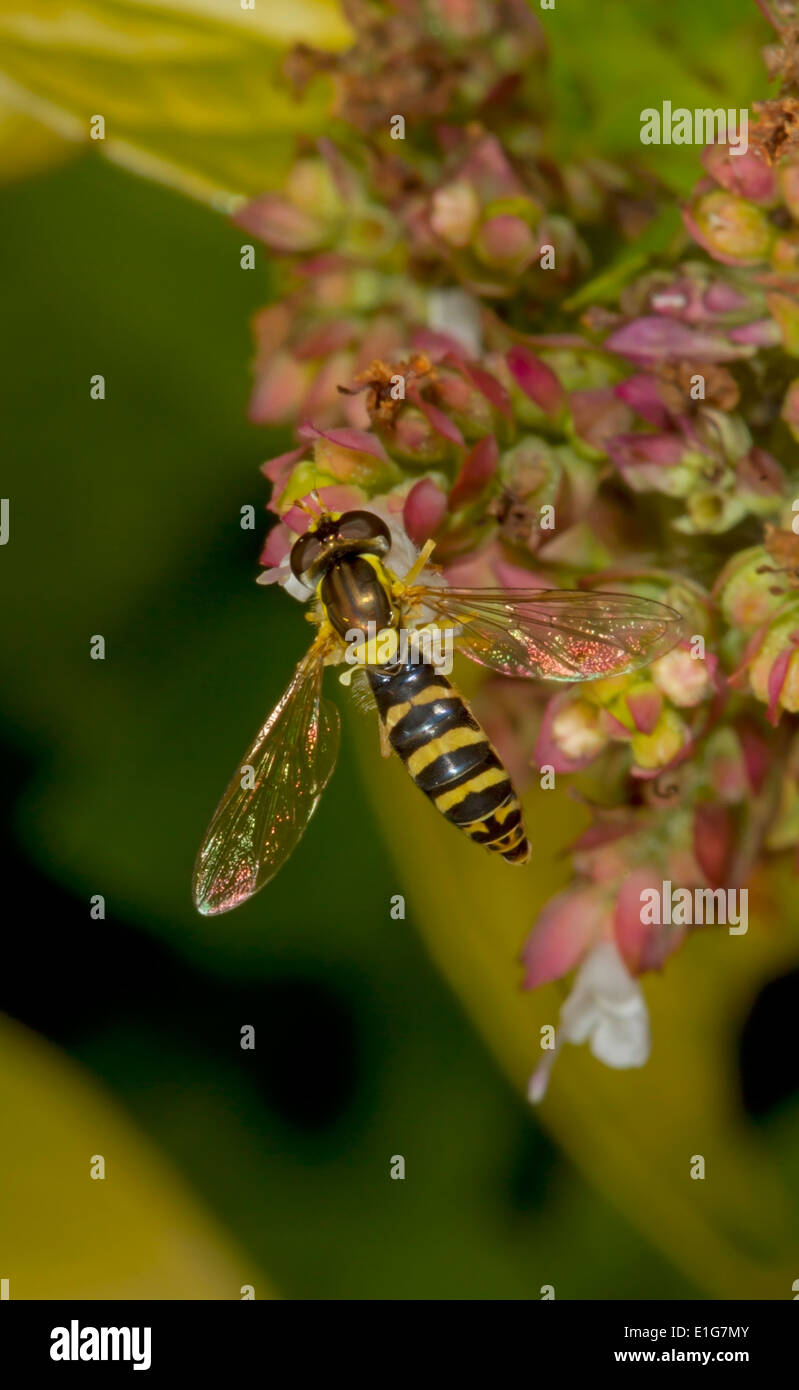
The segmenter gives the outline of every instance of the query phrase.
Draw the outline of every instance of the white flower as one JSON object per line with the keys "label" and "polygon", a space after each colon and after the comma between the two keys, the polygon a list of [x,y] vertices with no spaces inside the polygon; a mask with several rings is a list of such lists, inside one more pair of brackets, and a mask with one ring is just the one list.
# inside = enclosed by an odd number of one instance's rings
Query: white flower
{"label": "white flower", "polygon": [[261,585],[279,584],[292,597],[301,602],[306,603],[314,597],[314,589],[298,579],[294,575],[290,567],[290,552],[287,553],[278,565],[265,570],[257,577],[256,582]]}
{"label": "white flower", "polygon": [[599,726],[600,711],[583,698],[561,708],[552,721],[552,737],[568,759],[581,759],[591,757],[603,750],[607,740]]}
{"label": "white flower", "polygon": [[528,1099],[533,1103],[540,1101],[545,1093],[553,1063],[564,1041],[579,1044],[588,1041],[592,1054],[607,1065],[619,1069],[645,1065],[650,1053],[650,1031],[648,1010],[640,985],[628,972],[615,945],[610,942],[602,942],[586,957],[577,973],[572,989],[560,1010],[560,1025],[554,1049],[548,1052],[531,1077],[528,1088]]}
{"label": "white flower", "polygon": [[482,351],[481,340],[481,311],[479,303],[471,295],[459,288],[433,289],[428,296],[427,314],[428,326],[431,330],[444,333],[457,340],[468,355],[473,358],[479,357]]}

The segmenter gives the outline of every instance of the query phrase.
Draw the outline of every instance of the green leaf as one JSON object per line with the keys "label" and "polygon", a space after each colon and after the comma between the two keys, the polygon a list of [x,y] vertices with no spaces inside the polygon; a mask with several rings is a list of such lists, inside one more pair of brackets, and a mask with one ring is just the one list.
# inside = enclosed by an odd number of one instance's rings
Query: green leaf
{"label": "green leaf", "polygon": [[64,162],[74,156],[76,149],[46,124],[33,118],[0,100],[0,182],[11,182],[27,177]]}
{"label": "green leaf", "polygon": [[637,239],[634,248],[625,248],[616,261],[582,286],[575,294],[565,301],[563,307],[570,314],[594,304],[605,303],[615,303],[624,286],[651,265],[654,258],[668,251],[675,243],[680,234],[682,224],[678,210],[672,207],[666,209]]}
{"label": "green leaf", "polygon": [[[315,84],[307,100],[297,100],[280,77],[279,68],[287,46],[301,40],[334,49],[348,43],[349,31],[334,0],[298,0],[292,4],[268,3],[243,11],[236,0],[173,0],[169,6],[149,0],[79,0],[68,6],[55,6],[43,0],[2,0],[0,7],[0,100],[77,147],[88,145],[139,174],[164,182],[184,193],[224,207],[235,197],[254,194],[279,180],[289,161],[296,134],[312,135],[324,122],[326,83]],[[105,121],[105,139],[90,138],[91,119],[99,114]]]}
{"label": "green leaf", "polygon": [[[374,721],[351,715],[338,768],[300,849],[265,892],[223,920],[200,918],[189,893],[192,858],[221,789],[309,639],[300,604],[254,585],[268,489],[256,466],[286,442],[246,425],[248,317],[269,295],[260,252],[253,273],[239,268],[239,233],[205,208],[87,159],[0,192],[0,213],[12,275],[6,288],[3,378],[16,408],[6,423],[10,540],[0,553],[8,593],[0,687],[4,739],[28,757],[26,784],[13,828],[42,872],[68,893],[105,894],[107,921],[84,924],[103,961],[106,939],[125,924],[133,972],[147,959],[174,959],[178,985],[158,1002],[156,983],[120,1012],[76,1019],[72,1047],[244,1251],[246,1269],[268,1269],[282,1295],[303,1298],[538,1298],[542,1283],[555,1283],[559,1297],[588,1298],[608,1286],[619,1296],[689,1296],[695,1291],[560,1156],[486,1053],[471,1024],[423,955],[413,918],[392,920],[388,901],[417,866],[393,870],[359,778],[351,729],[362,724],[370,779],[380,765]],[[309,1013],[280,1013],[288,996],[338,1022],[354,1049],[351,1066]],[[317,1128],[295,1122],[308,1094],[328,1094],[331,1068],[343,1089]],[[244,1020],[258,1027],[257,1054],[229,1043]],[[408,1182],[391,1182],[388,1161],[397,1150],[408,1157]],[[107,376],[106,400],[89,400],[88,377],[99,369]],[[89,661],[89,635],[106,634],[107,661]],[[256,505],[257,531],[241,531],[239,507]],[[39,1190],[19,1189],[31,1229]],[[48,353],[46,395],[36,363]]]}
{"label": "green leaf", "polygon": [[627,0],[570,0],[542,17],[550,37],[552,58],[553,127],[557,153],[565,158],[626,156],[638,158],[676,192],[688,192],[699,175],[699,149],[695,146],[642,146],[640,112],[647,107],[660,107],[664,99],[689,108],[743,107],[770,94],[759,50],[771,33],[752,3],[723,0],[669,0],[668,4],[636,5]]}
{"label": "green leaf", "polygon": [[[12,1020],[0,1014],[0,1102],[4,1119],[4,1138],[0,1153],[0,1225],[3,1231],[0,1269],[13,1299],[240,1299],[242,1285],[251,1284],[258,1299],[272,1296],[263,1272],[229,1240],[173,1171],[102,1090],[75,1063]],[[91,1169],[99,1173],[97,1155],[104,1159],[105,1177],[91,1177]]]}
{"label": "green leaf", "polygon": [[[614,1072],[595,1060],[585,1047],[567,1047],[555,1067],[540,1117],[578,1168],[673,1264],[712,1298],[785,1298],[796,1275],[799,1209],[767,1144],[740,1110],[733,1041],[763,981],[799,961],[799,914],[788,874],[785,881],[759,885],[757,914],[745,936],[733,937],[721,930],[695,933],[661,975],[643,977],[655,1041],[650,1062],[641,1070]],[[432,957],[466,1007],[489,1046],[521,1092],[539,1057],[540,1027],[556,1023],[564,987],[554,984],[530,994],[520,992],[519,952],[543,902],[568,884],[571,868],[563,851],[587,821],[563,789],[533,792],[524,800],[533,847],[532,865],[520,870],[493,862],[424,803],[397,761],[378,771],[366,745],[374,810],[394,851],[404,888]],[[694,1182],[688,1175],[693,1154],[705,1156],[707,1180]]]}

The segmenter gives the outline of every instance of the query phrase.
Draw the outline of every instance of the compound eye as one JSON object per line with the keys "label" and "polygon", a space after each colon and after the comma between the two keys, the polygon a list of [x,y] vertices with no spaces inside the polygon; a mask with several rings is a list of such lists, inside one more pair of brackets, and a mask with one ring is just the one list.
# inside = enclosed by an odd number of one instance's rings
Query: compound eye
{"label": "compound eye", "polygon": [[301,579],[319,557],[323,548],[322,543],[314,532],[308,532],[297,539],[292,547],[290,554],[290,567],[296,578]]}
{"label": "compound eye", "polygon": [[341,539],[348,540],[376,542],[379,550],[383,553],[387,553],[391,545],[391,533],[385,522],[377,515],[365,510],[353,510],[343,514],[337,524],[337,534]]}

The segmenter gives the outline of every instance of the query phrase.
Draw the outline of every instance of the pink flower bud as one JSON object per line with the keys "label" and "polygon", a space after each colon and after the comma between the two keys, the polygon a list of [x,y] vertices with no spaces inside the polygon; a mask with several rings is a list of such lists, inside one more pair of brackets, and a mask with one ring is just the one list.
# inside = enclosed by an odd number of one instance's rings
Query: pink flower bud
{"label": "pink flower bud", "polygon": [[450,511],[456,511],[472,502],[479,496],[495,473],[497,468],[499,454],[496,440],[493,435],[488,435],[476,443],[465,459],[450,493],[449,504]]}
{"label": "pink flower bud", "polygon": [[606,744],[606,740],[599,727],[599,711],[584,700],[578,699],[563,707],[554,718],[552,724],[552,740],[569,762],[581,761],[592,758],[602,751]]}
{"label": "pink flower bud", "polygon": [[781,710],[793,713],[799,712],[799,600],[793,600],[787,605],[787,609],[773,618],[765,635],[748,666],[750,684],[755,697],[768,705],[768,716],[771,722],[777,724]]}
{"label": "pink flower bud", "polygon": [[727,191],[751,202],[763,206],[772,206],[779,197],[776,174],[757,149],[751,149],[742,154],[731,155],[729,146],[722,144],[714,144],[706,147],[702,155],[702,163],[710,175]]}
{"label": "pink flower bud", "polygon": [[653,889],[660,894],[663,878],[662,870],[650,866],[635,869],[625,874],[620,886],[614,912],[614,930],[616,943],[628,969],[634,974],[657,967],[660,962],[660,955],[653,950],[653,939],[665,932],[672,937],[670,949],[677,945],[669,928],[642,921],[642,893]]}
{"label": "pink flower bud", "polygon": [[520,274],[527,268],[536,255],[537,241],[527,222],[522,218],[506,212],[489,218],[482,223],[475,237],[474,249],[481,262],[492,269],[503,270],[511,274]]}
{"label": "pink flower bud", "polygon": [[771,749],[758,726],[753,719],[743,718],[738,721],[736,728],[742,751],[748,785],[753,795],[757,796],[761,792],[771,765]]}
{"label": "pink flower bud", "polygon": [[630,857],[630,840],[636,828],[633,820],[616,824],[612,823],[605,825],[597,821],[587,829],[572,846],[572,859],[575,873],[596,883],[617,883],[629,871]]}
{"label": "pink flower bud", "polygon": [[590,389],[573,391],[569,398],[573,429],[577,438],[600,458],[607,452],[611,440],[627,430],[632,423],[629,409],[616,394],[612,385]]}
{"label": "pink flower bud", "polygon": [[649,669],[654,684],[675,706],[688,708],[698,705],[713,693],[713,684],[706,660],[693,657],[686,647],[678,646],[652,664]]}
{"label": "pink flower bud", "polygon": [[462,177],[440,188],[433,194],[430,218],[430,223],[436,235],[453,247],[462,248],[469,244],[480,212],[479,200],[472,184]]}
{"label": "pink flower bud", "polygon": [[646,735],[652,734],[657,726],[662,712],[663,702],[661,693],[646,681],[641,681],[632,686],[625,696],[625,702],[635,730]]}
{"label": "pink flower bud", "polygon": [[613,462],[622,470],[629,466],[641,463],[647,463],[663,468],[669,468],[681,463],[687,451],[684,440],[678,433],[635,433],[620,435],[609,441],[608,452]]}
{"label": "pink flower bud", "polygon": [[686,743],[687,731],[682,721],[674,710],[665,708],[651,734],[637,733],[632,735],[631,746],[634,762],[639,768],[650,770],[664,767],[676,757]]}
{"label": "pink flower bud", "polygon": [[374,434],[348,427],[343,427],[321,431],[307,422],[297,430],[301,439],[314,441],[314,457],[316,465],[338,482],[346,483],[373,491],[386,487],[400,480],[399,470],[388,458],[380,441]]}
{"label": "pink flower bud", "polygon": [[708,288],[703,297],[702,303],[706,312],[711,314],[715,317],[739,314],[749,308],[752,301],[751,295],[747,296],[740,288],[727,284],[722,281],[717,281]]}
{"label": "pink flower bud", "polygon": [[348,352],[332,353],[322,361],[310,383],[302,404],[301,414],[311,418],[321,427],[339,425],[344,414],[348,423],[356,428],[366,428],[370,423],[363,396],[344,396],[337,390],[341,383],[350,380],[353,374],[353,355]]}
{"label": "pink flower bud", "polygon": [[721,725],[709,738],[705,755],[705,766],[715,797],[722,803],[737,804],[749,797],[751,790],[741,739],[733,728]]}
{"label": "pink flower bud", "polygon": [[785,484],[785,480],[781,467],[775,458],[762,449],[754,447],[739,459],[736,466],[736,484],[742,495],[753,504],[762,503],[763,499],[781,497]]}
{"label": "pink flower bud", "polygon": [[771,318],[754,320],[742,326],[730,329],[729,334],[730,341],[734,343],[756,347],[772,347],[778,345],[780,341],[780,332],[778,327]]}
{"label": "pink flower bud", "polygon": [[637,319],[614,331],[605,342],[605,348],[641,366],[654,365],[661,361],[686,359],[697,362],[725,362],[752,355],[750,348],[732,345],[725,336],[704,330],[691,328],[675,320],[659,316],[651,316]]}
{"label": "pink flower bud", "polygon": [[412,400],[427,420],[434,431],[444,439],[458,446],[463,446],[464,440],[461,431],[447,413],[429,401],[417,390],[409,385],[408,392],[408,399]]}
{"label": "pink flower bud", "polygon": [[[471,378],[464,365],[463,371],[454,371],[442,366],[438,368],[438,377],[436,385],[436,400],[450,418],[453,425],[468,438],[477,439],[492,431],[495,419],[491,403],[482,389]],[[455,440],[455,435],[450,434],[454,442],[464,442]],[[488,377],[488,373],[483,373],[483,377]]]}
{"label": "pink flower bud", "polygon": [[607,441],[607,453],[612,463],[618,468],[629,487],[636,492],[655,491],[674,497],[685,497],[692,491],[705,458],[701,451],[689,448],[681,436],[675,433],[652,434],[634,433],[615,436]]}
{"label": "pink flower bud", "polygon": [[696,808],[694,815],[693,849],[696,860],[711,887],[717,887],[725,882],[733,845],[733,825],[729,809],[723,805],[713,802],[702,802]]}
{"label": "pink flower bud", "polygon": [[725,264],[740,266],[756,265],[768,259],[775,234],[774,229],[764,212],[744,199],[722,190],[716,190],[699,197],[683,215],[688,231],[711,256]]}
{"label": "pink flower bud", "polygon": [[615,394],[632,410],[657,429],[665,429],[669,422],[670,416],[662,398],[656,377],[640,374],[628,378],[614,387]]}
{"label": "pink flower bud", "polygon": [[301,363],[289,352],[281,350],[274,354],[269,363],[258,370],[248,408],[249,419],[256,424],[278,423],[295,418],[305,400],[314,369],[307,363]]}
{"label": "pink flower bud", "polygon": [[460,173],[474,185],[484,206],[494,200],[523,195],[523,185],[514,170],[499,140],[494,135],[485,135],[473,145]]}
{"label": "pink flower bud", "polygon": [[232,219],[237,225],[278,253],[304,253],[322,246],[326,239],[326,226],[317,216],[298,207],[276,194],[263,194],[238,210]]}
{"label": "pink flower bud", "polygon": [[261,470],[273,484],[272,498],[269,504],[269,510],[278,512],[280,499],[287,487],[295,468],[301,459],[306,459],[308,452],[308,447],[304,445],[298,448],[273,458],[262,465]]}
{"label": "pink flower bud", "polygon": [[773,564],[764,546],[755,546],[742,551],[727,564],[720,574],[716,587],[722,612],[727,622],[745,632],[750,632],[766,622],[781,604],[783,595],[774,593],[775,577],[772,572]]}
{"label": "pink flower bud", "polygon": [[590,886],[564,892],[551,899],[541,913],[523,948],[522,961],[525,968],[524,988],[531,989],[557,979],[572,970],[590,946],[602,933],[609,919],[609,904],[606,894],[596,887]]}
{"label": "pink flower bud", "polygon": [[558,378],[549,366],[523,345],[514,345],[508,352],[506,357],[507,365],[515,381],[525,395],[543,410],[546,415],[555,418],[562,410],[565,400],[565,394]]}
{"label": "pink flower bud", "polygon": [[280,566],[290,550],[297,535],[286,524],[280,522],[271,527],[267,535],[265,544],[258,562],[263,566],[274,568]]}
{"label": "pink flower bud", "polygon": [[656,314],[681,320],[687,324],[725,324],[754,312],[763,299],[756,287],[733,285],[721,278],[718,269],[696,262],[688,262],[675,274],[658,270],[622,291],[621,302],[625,312],[634,317],[646,307]]}
{"label": "pink flower bud", "polygon": [[453,446],[431,422],[419,406],[406,402],[392,425],[384,425],[379,421],[375,421],[375,430],[384,441],[391,456],[409,466],[423,467],[443,463],[451,457]]}
{"label": "pink flower bud", "polygon": [[432,478],[424,477],[415,482],[407,494],[403,509],[403,524],[408,535],[415,545],[421,547],[427,539],[434,535],[442,523],[447,513],[447,495]]}

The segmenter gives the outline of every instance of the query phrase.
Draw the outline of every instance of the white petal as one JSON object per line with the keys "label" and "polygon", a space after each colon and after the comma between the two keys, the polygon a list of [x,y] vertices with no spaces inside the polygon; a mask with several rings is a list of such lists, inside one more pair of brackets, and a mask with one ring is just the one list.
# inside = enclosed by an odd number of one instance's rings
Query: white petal
{"label": "white petal", "polygon": [[547,1088],[555,1056],[555,1052],[550,1052],[537,1067],[530,1077],[527,1090],[527,1099],[532,1104],[537,1104],[542,1100]]}
{"label": "white petal", "polygon": [[645,1007],[634,1019],[622,1020],[607,1014],[601,1018],[594,1031],[590,1041],[590,1050],[595,1057],[610,1067],[621,1069],[645,1065],[650,1053],[650,1032],[648,1015]]}
{"label": "white petal", "polygon": [[609,1003],[616,1002],[622,1007],[631,998],[640,996],[640,988],[627,970],[615,944],[605,941],[595,947],[585,959],[577,977],[594,993],[600,996]]}
{"label": "white petal", "polygon": [[257,577],[256,582],[260,585],[280,584],[290,596],[299,601],[305,603],[314,596],[315,590],[296,578],[293,573],[290,566],[290,552],[286,552],[279,565],[271,567],[265,570]]}
{"label": "white petal", "polygon": [[266,569],[257,577],[255,582],[262,586],[266,586],[274,584],[284,584],[290,572],[283,566],[277,566]]}
{"label": "white petal", "polygon": [[289,571],[289,575],[283,583],[283,587],[288,594],[295,599],[306,604],[314,595],[314,589],[295,577],[293,573]]}
{"label": "white petal", "polygon": [[645,998],[638,982],[629,974],[615,945],[604,941],[587,956],[577,974],[573,988],[561,1010],[561,1025],[565,1039],[574,1043],[589,1041],[592,1053],[607,1065],[619,1068],[643,1065],[648,1058],[650,1050],[649,1018]]}
{"label": "white petal", "polygon": [[481,316],[480,307],[475,298],[458,288],[432,290],[428,297],[428,327],[433,331],[445,333],[457,340],[468,355],[477,359],[482,353],[481,336]]}

